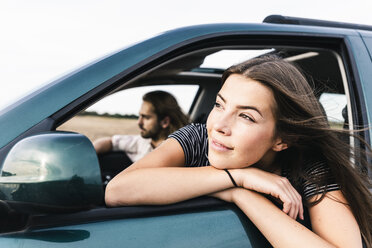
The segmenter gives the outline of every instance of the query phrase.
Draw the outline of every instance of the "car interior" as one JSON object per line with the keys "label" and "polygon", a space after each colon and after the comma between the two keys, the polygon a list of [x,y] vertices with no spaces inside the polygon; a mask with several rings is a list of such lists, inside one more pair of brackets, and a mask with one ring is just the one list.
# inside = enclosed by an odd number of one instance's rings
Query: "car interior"
{"label": "car interior", "polygon": [[[159,86],[170,87],[176,85],[196,85],[198,88],[188,112],[191,122],[198,122],[205,123],[208,115],[213,106],[217,94],[221,85],[221,77],[223,72],[228,66],[242,61],[249,58],[266,54],[276,54],[296,64],[302,71],[314,89],[324,108],[330,122],[335,128],[348,128],[348,124],[352,123],[350,111],[347,107],[346,103],[351,101],[347,97],[344,90],[347,85],[343,63],[339,55],[335,52],[329,49],[294,47],[217,47],[199,50],[181,55],[165,62],[143,73],[112,91],[106,96],[119,92],[138,87],[151,86]],[[130,165],[132,162],[124,152],[111,152],[98,155],[100,165],[103,184],[105,186],[111,178]],[[222,61],[226,63],[222,65],[212,61]],[[240,58],[236,58],[238,54],[244,54]],[[124,99],[122,105],[127,104]],[[344,114],[341,115],[342,109]]]}

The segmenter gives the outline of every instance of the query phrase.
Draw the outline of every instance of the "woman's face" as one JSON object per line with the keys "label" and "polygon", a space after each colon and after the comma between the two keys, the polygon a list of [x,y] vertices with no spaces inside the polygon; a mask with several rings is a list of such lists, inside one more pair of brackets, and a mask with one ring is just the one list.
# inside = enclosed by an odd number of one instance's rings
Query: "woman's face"
{"label": "woman's face", "polygon": [[270,166],[276,152],[286,147],[279,138],[274,137],[275,129],[275,123],[273,110],[276,103],[271,89],[256,81],[237,74],[233,74],[228,77],[223,86],[217,95],[215,106],[208,117],[207,124],[209,152],[209,160],[212,166],[220,169],[227,168],[242,168],[250,166],[256,163],[259,166],[266,167]]}

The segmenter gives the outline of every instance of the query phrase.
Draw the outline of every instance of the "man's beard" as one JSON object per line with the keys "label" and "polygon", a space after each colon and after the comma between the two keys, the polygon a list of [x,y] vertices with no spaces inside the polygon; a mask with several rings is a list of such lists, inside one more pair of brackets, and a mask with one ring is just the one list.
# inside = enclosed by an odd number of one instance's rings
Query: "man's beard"
{"label": "man's beard", "polygon": [[162,129],[160,125],[161,124],[157,124],[157,125],[153,127],[153,128],[149,130],[144,130],[146,129],[141,128],[141,136],[144,138],[151,138],[153,140],[158,140],[161,134],[162,130]]}

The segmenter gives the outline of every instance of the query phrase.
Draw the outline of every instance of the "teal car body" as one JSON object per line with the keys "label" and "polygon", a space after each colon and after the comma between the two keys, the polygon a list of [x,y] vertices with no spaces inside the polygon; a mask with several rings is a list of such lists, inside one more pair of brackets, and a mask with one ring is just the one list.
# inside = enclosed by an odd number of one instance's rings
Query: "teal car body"
{"label": "teal car body", "polygon": [[[289,46],[329,47],[334,46],[345,66],[354,124],[358,126],[371,125],[372,114],[372,31],[357,28],[266,23],[260,24],[216,24],[187,27],[169,31],[102,58],[40,88],[4,109],[0,113],[0,158],[1,169],[0,194],[0,247],[200,247],[268,247],[267,241],[236,206],[215,199],[203,197],[168,206],[147,206],[112,208],[104,207],[98,160],[91,143],[83,135],[55,131],[57,126],[104,95],[118,87],[122,87],[141,74],[167,61],[201,48],[218,47],[225,43],[231,46],[242,41]],[[368,129],[363,134],[367,141],[372,145],[372,138]],[[91,168],[87,172],[78,168]]]}

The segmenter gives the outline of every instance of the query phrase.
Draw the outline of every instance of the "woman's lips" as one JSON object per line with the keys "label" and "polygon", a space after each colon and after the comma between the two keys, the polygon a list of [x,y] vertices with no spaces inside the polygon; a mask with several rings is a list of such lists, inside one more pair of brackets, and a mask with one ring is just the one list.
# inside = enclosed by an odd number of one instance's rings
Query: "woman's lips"
{"label": "woman's lips", "polygon": [[230,147],[229,147],[218,141],[214,139],[211,139],[211,147],[212,149],[217,151],[224,152],[229,151],[234,149]]}

